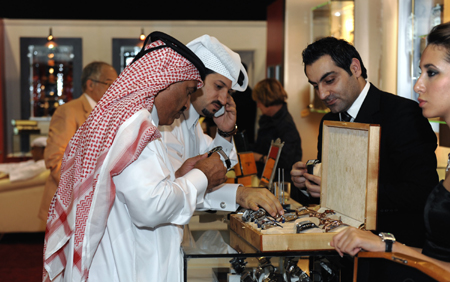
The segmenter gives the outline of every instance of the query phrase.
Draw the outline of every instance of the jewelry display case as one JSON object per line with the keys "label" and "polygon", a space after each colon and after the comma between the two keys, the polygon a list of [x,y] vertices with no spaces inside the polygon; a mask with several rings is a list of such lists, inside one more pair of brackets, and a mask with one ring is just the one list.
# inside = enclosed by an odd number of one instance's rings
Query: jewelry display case
{"label": "jewelry display case", "polygon": [[[295,221],[283,223],[282,228],[272,228],[265,230],[255,222],[249,222],[241,215],[232,215],[230,221],[230,228],[241,238],[260,251],[292,251],[315,250],[328,250],[333,249],[329,244],[335,234],[342,228],[346,226],[363,227],[367,230],[376,230],[376,224],[379,158],[380,127],[376,125],[329,121],[325,121],[323,135],[321,199],[320,208],[297,218]],[[311,222],[317,226],[298,235],[297,224]]]}

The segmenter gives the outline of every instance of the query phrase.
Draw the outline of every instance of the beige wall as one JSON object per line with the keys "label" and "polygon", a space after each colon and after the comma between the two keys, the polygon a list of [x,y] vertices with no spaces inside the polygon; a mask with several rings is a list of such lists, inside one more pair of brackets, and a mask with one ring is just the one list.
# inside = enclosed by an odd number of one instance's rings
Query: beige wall
{"label": "beige wall", "polygon": [[[146,34],[156,31],[161,31],[171,35],[186,44],[193,39],[204,34],[209,34],[216,37],[223,43],[234,50],[245,51],[254,51],[254,74],[251,81],[256,82],[265,78],[266,52],[266,21],[239,21],[235,22],[215,21],[107,21],[67,20],[27,20],[5,19],[5,85],[7,117],[7,141],[12,139],[12,129],[10,125],[10,119],[20,119],[20,60],[19,56],[20,50],[20,37],[47,37],[50,26],[55,37],[77,37],[82,39],[83,66],[94,60],[99,60],[112,63],[112,38],[137,38],[140,34],[143,27]],[[11,144],[8,144],[8,154],[12,151]]]}
{"label": "beige wall", "polygon": [[[153,21],[97,21],[11,20],[5,19],[5,47],[6,51],[5,62],[6,88],[9,118],[19,118],[20,101],[14,98],[20,93],[19,66],[19,37],[46,37],[49,27],[53,27],[53,36],[58,37],[83,37],[83,65],[93,60],[103,60],[111,63],[111,46],[112,38],[131,38],[139,36],[142,27],[147,34],[154,30],[166,32],[185,43],[196,37],[206,33],[213,35],[234,50],[255,50],[255,72],[253,81],[257,82],[265,77],[266,33],[266,22],[241,22]],[[301,117],[309,103],[309,95],[310,87],[304,74],[301,53],[311,41],[310,31],[311,9],[325,1],[321,0],[286,0],[285,80],[284,84],[289,96],[288,106],[301,135],[304,161],[315,158],[317,153],[317,141],[318,127],[322,114],[314,113]],[[397,1],[387,0],[355,0],[355,45],[368,69],[369,79],[375,86],[392,93],[396,93],[397,29]]]}
{"label": "beige wall", "polygon": [[[302,112],[307,113],[306,109],[309,103],[309,95],[310,87],[304,74],[301,53],[306,46],[311,43],[311,9],[325,1],[319,0],[286,0],[286,34],[285,57],[285,79],[284,84],[289,96],[288,101],[289,110],[293,117],[302,138],[303,161],[316,158],[317,152],[317,144],[318,126],[323,114],[313,113],[302,117]],[[355,0],[355,46],[358,50],[368,70],[369,81],[377,87],[392,93],[396,93],[397,31],[397,1],[387,0]]]}

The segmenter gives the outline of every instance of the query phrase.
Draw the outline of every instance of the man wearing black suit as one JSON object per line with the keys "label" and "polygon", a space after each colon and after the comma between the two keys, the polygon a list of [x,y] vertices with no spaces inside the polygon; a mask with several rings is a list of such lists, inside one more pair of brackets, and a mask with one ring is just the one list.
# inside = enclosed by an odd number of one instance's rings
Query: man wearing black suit
{"label": "man wearing black suit", "polygon": [[[421,111],[416,102],[388,93],[381,91],[367,81],[367,73],[362,61],[356,49],[346,41],[328,37],[309,45],[303,52],[303,58],[306,76],[315,89],[318,96],[329,108],[331,112],[325,115],[321,122],[318,143],[318,159],[321,160],[322,142],[322,129],[324,120],[342,121],[348,113],[351,122],[377,124],[381,126],[379,182],[378,194],[377,231],[392,232],[400,242],[421,248],[424,242],[425,232],[423,214],[425,203],[429,193],[438,182],[435,151],[437,143],[436,137],[429,123],[422,115]],[[305,188],[310,196],[306,200],[316,202],[320,194],[320,177],[306,173],[304,163],[298,162],[293,167],[291,173],[294,185],[299,188]]]}

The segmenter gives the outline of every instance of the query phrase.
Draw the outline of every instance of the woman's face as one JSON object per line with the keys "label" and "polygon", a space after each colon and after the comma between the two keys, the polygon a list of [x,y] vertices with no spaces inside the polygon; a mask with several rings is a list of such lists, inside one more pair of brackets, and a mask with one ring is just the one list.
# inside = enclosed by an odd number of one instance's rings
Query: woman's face
{"label": "woman's face", "polygon": [[423,114],[426,118],[441,117],[448,123],[450,122],[450,63],[445,60],[447,50],[443,47],[430,44],[432,45],[427,46],[422,55],[420,63],[421,74],[413,89],[419,94],[418,100]]}

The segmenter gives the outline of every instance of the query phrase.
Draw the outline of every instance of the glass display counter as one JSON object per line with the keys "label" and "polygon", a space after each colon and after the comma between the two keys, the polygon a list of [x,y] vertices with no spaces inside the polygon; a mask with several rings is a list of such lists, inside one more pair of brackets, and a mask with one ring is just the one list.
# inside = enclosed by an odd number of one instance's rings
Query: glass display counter
{"label": "glass display counter", "polygon": [[[224,281],[228,282],[237,281],[341,281],[341,270],[344,265],[350,274],[353,272],[353,259],[349,257],[341,258],[334,250],[328,251],[274,252],[260,252],[241,238],[229,228],[229,212],[196,212],[192,218],[189,225],[185,228],[185,237],[183,242],[184,258],[184,281]],[[238,248],[234,249],[229,245],[235,245],[238,240]]]}

